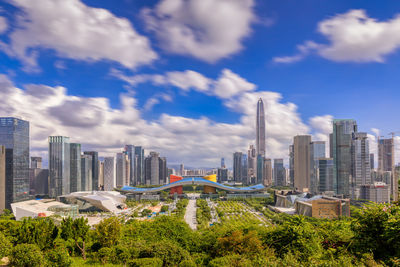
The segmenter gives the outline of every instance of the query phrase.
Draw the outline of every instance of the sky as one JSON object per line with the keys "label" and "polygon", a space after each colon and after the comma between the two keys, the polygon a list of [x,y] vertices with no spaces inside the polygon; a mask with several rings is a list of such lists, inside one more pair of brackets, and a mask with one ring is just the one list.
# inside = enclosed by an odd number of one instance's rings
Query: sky
{"label": "sky", "polygon": [[[349,118],[357,120],[359,130],[369,133],[371,153],[376,152],[376,136],[390,137],[389,132],[396,132],[397,145],[400,149],[400,128],[398,117],[400,110],[400,2],[393,0],[385,1],[384,5],[376,0],[332,1],[310,0],[295,1],[245,0],[126,0],[122,1],[100,0],[0,0],[0,116],[15,116],[31,121],[31,154],[46,157],[48,146],[47,137],[51,135],[69,136],[72,142],[82,143],[83,149],[97,150],[103,156],[109,156],[121,151],[125,144],[142,145],[147,152],[156,151],[167,157],[169,164],[183,164],[194,167],[218,167],[221,156],[231,168],[233,151],[246,152],[249,145],[255,143],[255,119],[257,99],[263,98],[266,113],[267,157],[288,159],[288,146],[297,134],[311,134],[314,140],[325,140],[332,129],[331,120]],[[396,162],[400,161],[400,150],[396,149]]]}

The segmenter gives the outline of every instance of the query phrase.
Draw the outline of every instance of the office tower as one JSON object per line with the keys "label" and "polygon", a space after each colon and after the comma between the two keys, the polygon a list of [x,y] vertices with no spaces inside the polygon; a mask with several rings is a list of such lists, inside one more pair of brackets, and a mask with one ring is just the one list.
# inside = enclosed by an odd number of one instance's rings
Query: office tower
{"label": "office tower", "polygon": [[256,181],[255,180],[257,169],[257,157],[256,150],[254,146],[255,145],[250,145],[248,152],[248,178],[250,182],[248,183],[252,183]]}
{"label": "office tower", "polygon": [[6,201],[5,206],[7,209],[11,208],[10,204],[14,202],[25,200],[29,198],[29,122],[19,119],[11,117],[0,117],[0,145],[5,146],[6,152],[6,180],[5,197]]}
{"label": "office tower", "polygon": [[372,152],[370,155],[370,166],[371,170],[375,169],[374,159],[374,155]]}
{"label": "office tower", "polygon": [[30,194],[33,195],[48,195],[49,193],[48,188],[49,190],[49,183],[48,185],[49,179],[49,171],[48,169],[34,168],[30,168]]}
{"label": "office tower", "polygon": [[135,180],[137,183],[138,184],[144,184],[144,149],[140,146],[135,146],[135,167],[134,165],[135,173]]}
{"label": "office tower", "polygon": [[92,183],[93,175],[92,170],[93,172],[93,162],[92,164],[93,157],[90,155],[81,155],[81,190],[84,191],[92,191],[93,189]]}
{"label": "office tower", "polygon": [[167,182],[167,161],[165,157],[159,157],[159,184],[166,184]]}
{"label": "office tower", "polygon": [[6,200],[5,196],[6,190],[6,151],[5,146],[0,145],[0,212],[1,214],[6,207]]}
{"label": "office tower", "polygon": [[289,147],[289,176],[290,186],[294,186],[294,147],[295,146],[291,145]]}
{"label": "office tower", "polygon": [[225,163],[225,162],[224,158],[221,158],[221,168],[226,168]]}
{"label": "office tower", "polygon": [[224,168],[218,168],[217,177],[218,175],[218,182],[224,182],[228,181],[228,169]]}
{"label": "office tower", "polygon": [[271,159],[267,158],[265,159],[264,160],[264,168],[263,176],[264,174],[263,184],[266,186],[270,186],[272,185],[273,177],[273,172],[272,163]]}
{"label": "office tower", "polygon": [[310,135],[299,135],[294,137],[293,149],[294,151],[294,185],[295,189],[304,192],[308,192],[310,189],[310,166],[311,153],[310,149],[311,137]]}
{"label": "office tower", "polygon": [[91,184],[92,188],[88,190],[92,190],[97,191],[99,187],[99,165],[98,156],[98,152],[94,151],[85,151],[84,154],[86,155],[90,155],[92,158],[92,175]]}
{"label": "office tower", "polygon": [[183,162],[180,166],[180,175],[183,176],[185,175],[184,163],[183,165]]}
{"label": "office tower", "polygon": [[105,157],[104,160],[104,191],[112,191],[115,187],[116,186],[115,181],[115,162],[114,157]]}
{"label": "office tower", "polygon": [[265,146],[265,118],[264,107],[262,99],[261,98],[258,100],[257,107],[256,128],[256,149],[257,155],[261,155],[265,157],[265,151],[266,147]]}
{"label": "office tower", "polygon": [[160,164],[159,153],[155,152],[150,152],[149,156],[145,158],[145,176],[146,184],[149,185],[156,185],[160,184]]}
{"label": "office tower", "polygon": [[356,121],[352,120],[344,119],[334,119],[333,122],[333,130],[332,141],[334,165],[334,190],[336,194],[343,195],[346,197],[350,196],[350,180],[352,173],[352,158],[351,156],[352,134],[357,132],[357,126]]}
{"label": "office tower", "polygon": [[104,189],[104,161],[99,160],[98,162],[99,170],[98,172],[99,174],[98,178],[99,184],[98,190],[103,191]]}
{"label": "office tower", "polygon": [[330,133],[329,136],[329,149],[330,147],[329,152],[329,158],[333,158],[333,150],[334,152],[333,145],[333,133]]}
{"label": "office tower", "polygon": [[258,155],[257,158],[257,162],[256,179],[256,183],[258,184],[263,183],[264,175],[264,161],[265,159],[263,155]]}
{"label": "office tower", "polygon": [[242,180],[242,172],[243,174],[242,166],[242,162],[243,154],[240,152],[235,152],[233,155],[233,180],[236,182],[241,182]]}
{"label": "office tower", "polygon": [[126,179],[126,170],[127,158],[128,156],[124,153],[117,153],[116,158],[116,187],[119,188],[127,185],[129,185],[125,183]]}
{"label": "office tower", "polygon": [[247,184],[248,182],[248,165],[247,154],[242,154],[242,170],[241,181],[243,184]]}
{"label": "office tower", "polygon": [[81,144],[75,143],[70,143],[70,192],[77,192],[81,191],[81,183],[82,185],[81,178]]}
{"label": "office tower", "polygon": [[357,132],[359,133],[353,133],[352,146],[351,150],[352,154],[352,182],[351,186],[352,194],[352,198],[355,199],[359,198],[360,194],[360,189],[361,185],[371,184],[371,175],[370,160],[369,145],[367,133],[363,133]]}
{"label": "office tower", "polygon": [[360,198],[363,199],[378,203],[390,203],[390,189],[388,185],[384,183],[380,182],[377,182],[373,184],[363,185],[360,188]]}
{"label": "office tower", "polygon": [[333,192],[334,190],[334,175],[333,170],[334,166],[334,162],[332,158],[320,158],[317,160],[318,164],[317,175],[319,183],[318,182],[319,190],[317,190],[321,193],[326,192]]}
{"label": "office tower", "polygon": [[378,142],[378,168],[379,172],[384,172],[388,171],[392,172],[392,177],[390,183],[390,192],[393,197],[393,200],[396,201],[398,200],[398,180],[394,173],[395,161],[394,138],[389,138],[391,139],[379,139]]}
{"label": "office tower", "polygon": [[318,178],[317,172],[318,166],[318,161],[316,161],[320,158],[324,158],[326,157],[325,152],[325,142],[323,141],[314,141],[310,143],[310,189],[309,191],[316,195],[319,191]]}
{"label": "office tower", "polygon": [[274,159],[274,185],[277,186],[286,186],[286,171],[284,167],[283,159]]}
{"label": "office tower", "polygon": [[63,195],[70,194],[70,148],[69,137],[61,136],[49,136],[48,140],[49,142],[49,195],[54,198]]}
{"label": "office tower", "polygon": [[130,169],[129,185],[137,185],[135,178],[135,158],[135,149],[134,145],[125,145],[125,152],[128,156],[130,163],[129,167]]}
{"label": "office tower", "polygon": [[31,168],[34,169],[42,169],[42,157],[31,157]]}

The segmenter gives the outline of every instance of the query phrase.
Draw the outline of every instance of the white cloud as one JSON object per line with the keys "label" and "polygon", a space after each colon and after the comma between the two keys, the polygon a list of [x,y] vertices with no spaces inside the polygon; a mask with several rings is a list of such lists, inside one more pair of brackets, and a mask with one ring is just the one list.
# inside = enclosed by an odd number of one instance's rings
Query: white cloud
{"label": "white cloud", "polygon": [[8,27],[8,25],[7,21],[5,17],[0,16],[0,34],[2,34],[7,31]]}
{"label": "white cloud", "polygon": [[223,69],[218,79],[214,80],[210,79],[199,73],[191,70],[166,72],[164,75],[156,74],[140,74],[131,76],[127,76],[117,69],[111,69],[110,75],[120,79],[128,83],[132,86],[136,86],[141,83],[147,83],[149,82],[157,86],[164,85],[170,85],[186,91],[191,89],[211,95],[215,95],[222,99],[234,97],[248,91],[253,91],[256,89],[256,85],[246,80],[228,69]]}
{"label": "white cloud", "polygon": [[172,102],[172,100],[173,100],[171,96],[165,93],[159,93],[148,99],[144,105],[143,110],[145,111],[149,111],[156,105],[160,103],[160,100],[163,100],[167,102]]}
{"label": "white cloud", "polygon": [[364,10],[350,10],[344,14],[340,14],[324,20],[318,24],[318,32],[328,39],[329,43],[310,47],[307,42],[302,46],[310,48],[303,52],[298,46],[299,52],[297,55],[290,57],[278,57],[274,59],[275,62],[288,63],[295,62],[301,60],[311,52],[314,51],[322,57],[333,61],[342,62],[384,62],[386,56],[398,50],[400,46],[400,16],[398,13],[394,18],[383,21],[378,21],[377,19],[369,17]]}
{"label": "white cloud", "polygon": [[142,10],[143,17],[149,29],[155,32],[159,40],[160,46],[166,50],[173,53],[185,55],[190,55],[196,58],[209,62],[214,62],[240,51],[243,47],[241,41],[251,33],[251,23],[256,21],[256,17],[253,11],[254,4],[254,0],[186,0],[162,0],[152,9],[147,8]]}
{"label": "white cloud", "polygon": [[[120,150],[126,144],[131,143],[144,146],[147,152],[152,150],[159,151],[162,155],[167,156],[169,164],[182,162],[194,166],[217,166],[221,157],[225,157],[229,167],[231,163],[232,153],[236,151],[246,151],[250,143],[254,143],[255,135],[255,120],[256,104],[259,97],[263,98],[265,104],[267,136],[267,155],[272,158],[281,157],[286,158],[293,135],[308,133],[309,127],[302,122],[294,103],[283,103],[281,94],[270,92],[245,92],[235,98],[223,100],[223,104],[240,115],[240,121],[236,123],[221,123],[212,121],[205,117],[196,119],[163,114],[157,120],[151,121],[144,120],[136,99],[126,94],[121,94],[121,108],[117,109],[111,107],[108,99],[96,97],[92,98],[80,97],[69,95],[65,87],[51,87],[43,85],[30,85],[23,89],[17,88],[3,74],[0,78],[0,99],[4,99],[0,107],[0,113],[4,116],[20,116],[30,121],[31,125],[31,144],[34,154],[44,155],[47,150],[47,136],[52,135],[63,135],[70,136],[72,142],[81,142],[86,149],[96,149],[103,155],[112,155]],[[165,100],[166,96],[159,96]]]}
{"label": "white cloud", "polygon": [[39,1],[23,0],[10,0],[14,5],[24,10],[17,18],[17,28],[10,35],[10,46],[2,49],[12,56],[18,57],[31,68],[37,67],[38,48],[54,49],[59,56],[78,60],[91,61],[108,60],[117,62],[128,68],[134,68],[140,65],[148,64],[157,58],[157,54],[152,50],[148,39],[137,33],[128,19],[117,17],[106,9],[89,7],[78,0],[43,0]]}

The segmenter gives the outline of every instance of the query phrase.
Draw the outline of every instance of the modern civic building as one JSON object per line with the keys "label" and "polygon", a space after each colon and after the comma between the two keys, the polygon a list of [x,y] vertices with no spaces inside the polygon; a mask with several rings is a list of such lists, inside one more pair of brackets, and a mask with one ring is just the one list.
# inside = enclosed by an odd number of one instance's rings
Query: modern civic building
{"label": "modern civic building", "polygon": [[70,192],[77,192],[82,190],[81,187],[82,182],[81,179],[81,144],[75,143],[70,143]]}
{"label": "modern civic building", "polygon": [[94,151],[85,151],[84,154],[86,155],[90,155],[92,158],[92,173],[91,186],[92,186],[91,190],[98,190],[99,186],[99,165],[98,152]]}
{"label": "modern civic building", "polygon": [[8,210],[11,208],[10,204],[14,202],[25,200],[29,198],[29,122],[21,119],[10,117],[0,117],[0,145],[4,146],[6,150],[6,160],[5,200],[5,206]]}
{"label": "modern civic building", "polygon": [[69,137],[61,136],[49,136],[48,140],[49,142],[49,195],[54,198],[58,196],[70,193],[70,148]]}
{"label": "modern civic building", "polygon": [[352,157],[351,150],[353,133],[357,133],[357,124],[355,120],[349,119],[334,119],[333,122],[332,147],[332,154],[334,161],[334,190],[336,194],[345,196],[346,197],[350,196],[350,183],[352,172]]}

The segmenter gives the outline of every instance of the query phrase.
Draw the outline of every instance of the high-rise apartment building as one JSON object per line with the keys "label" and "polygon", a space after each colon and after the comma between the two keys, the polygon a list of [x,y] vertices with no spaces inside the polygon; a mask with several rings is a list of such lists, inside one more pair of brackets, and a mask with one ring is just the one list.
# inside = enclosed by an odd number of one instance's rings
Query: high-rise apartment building
{"label": "high-rise apartment building", "polygon": [[311,135],[299,135],[294,137],[293,147],[294,153],[294,185],[295,189],[302,192],[306,192],[310,191],[310,168],[311,150],[310,146],[311,140]]}
{"label": "high-rise apartment building", "polygon": [[263,184],[266,186],[271,186],[273,181],[273,171],[272,162],[270,158],[266,158],[265,160],[264,158],[264,165],[263,176],[264,174]]}
{"label": "high-rise apartment building", "polygon": [[48,140],[49,142],[49,195],[54,198],[58,196],[65,195],[70,193],[70,148],[69,137],[61,136],[49,136]]}
{"label": "high-rise apartment building", "polygon": [[360,191],[361,185],[366,185],[372,183],[371,179],[371,175],[370,158],[368,137],[366,133],[356,132],[358,133],[353,133],[352,145],[351,149],[352,157],[352,165],[351,163],[352,171],[351,190],[352,198],[356,199],[360,197]]}
{"label": "high-rise apartment building", "polygon": [[10,204],[14,202],[25,200],[29,198],[29,122],[21,119],[10,117],[0,117],[0,145],[5,146],[6,152],[6,180],[5,197],[6,201],[5,205],[7,209],[11,208]]}
{"label": "high-rise apartment building", "polygon": [[236,182],[241,182],[242,180],[243,169],[242,162],[243,155],[242,152],[235,152],[233,155],[233,180]]}
{"label": "high-rise apartment building", "polygon": [[82,185],[81,178],[81,144],[75,143],[70,143],[70,192],[77,192],[81,191],[81,183]]}
{"label": "high-rise apartment building", "polygon": [[42,169],[42,157],[31,157],[31,167],[29,168],[36,169]]}
{"label": "high-rise apartment building", "polygon": [[373,153],[371,153],[370,156],[370,164],[371,170],[375,169],[375,158]]}
{"label": "high-rise apartment building", "polygon": [[93,176],[93,172],[92,174],[93,168],[92,159],[93,159],[92,155],[81,155],[81,190],[84,191],[92,191],[93,189],[92,182]]}
{"label": "high-rise apartment building", "polygon": [[266,136],[265,135],[265,115],[263,102],[261,98],[258,101],[257,106],[256,127],[256,149],[257,155],[261,155],[265,157],[265,149],[266,151],[265,140]]}
{"label": "high-rise apartment building", "polygon": [[0,145],[0,212],[1,214],[6,207],[6,200],[5,196],[6,188],[6,151],[5,146]]}
{"label": "high-rise apartment building", "polygon": [[104,160],[104,190],[107,191],[112,191],[115,187],[116,186],[115,181],[115,161],[114,157],[105,157]]}
{"label": "high-rise apartment building", "polygon": [[392,172],[390,184],[390,192],[392,196],[394,201],[398,201],[398,180],[396,176],[394,173],[395,163],[395,159],[394,138],[389,138],[391,139],[378,139],[378,171],[381,173],[388,171]]}
{"label": "high-rise apartment building", "polygon": [[283,159],[274,159],[274,185],[277,186],[286,186],[286,171],[284,165]]}
{"label": "high-rise apartment building", "polygon": [[333,122],[332,147],[332,153],[334,161],[334,190],[336,194],[343,195],[346,197],[350,196],[350,183],[352,172],[352,155],[351,150],[353,133],[357,133],[357,124],[355,120],[347,119],[334,119]]}
{"label": "high-rise apartment building", "polygon": [[85,151],[84,154],[92,157],[92,177],[91,182],[92,188],[89,190],[92,190],[97,191],[99,188],[99,163],[98,152],[94,151]]}

